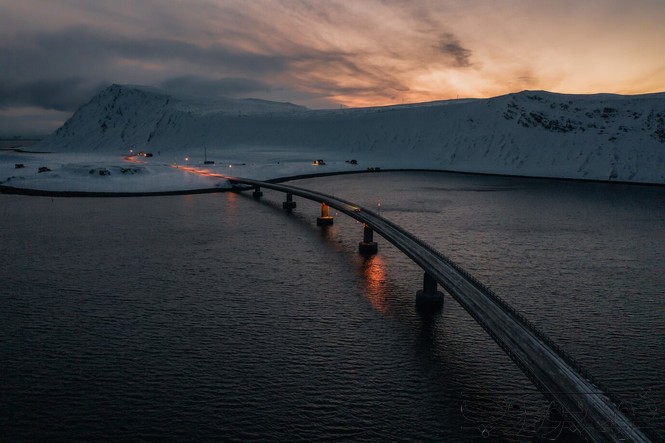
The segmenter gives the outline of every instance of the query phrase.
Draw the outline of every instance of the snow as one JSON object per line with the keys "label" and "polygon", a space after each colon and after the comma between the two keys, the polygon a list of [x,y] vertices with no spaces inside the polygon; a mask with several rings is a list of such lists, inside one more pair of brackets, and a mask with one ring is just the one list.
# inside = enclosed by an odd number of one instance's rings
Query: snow
{"label": "snow", "polygon": [[[179,162],[164,162],[164,158],[157,156],[146,158],[138,156],[112,156],[99,154],[77,153],[27,153],[0,151],[0,186],[24,189],[60,192],[120,192],[124,193],[167,192],[231,187],[226,177],[231,176],[260,179],[266,179],[307,174],[338,172],[352,170],[363,170],[360,166],[353,167],[345,161],[326,160],[326,166],[315,166],[312,160],[277,151],[259,152],[233,158],[252,159],[242,161],[229,159],[224,163],[203,164],[203,154],[199,157],[191,157],[188,162],[183,158],[173,159]],[[48,167],[48,172],[38,172],[40,167]],[[16,169],[16,164],[23,164],[23,168]]]}
{"label": "snow", "polygon": [[[223,174],[260,179],[335,171],[413,168],[516,175],[665,184],[665,93],[630,96],[605,94],[591,95],[568,95],[537,91],[528,91],[487,99],[468,99],[363,109],[311,110],[291,104],[253,100],[216,99],[172,96],[153,88],[112,85],[80,108],[59,130],[31,149],[48,153],[0,151],[0,185],[54,191],[143,192],[196,189],[228,186]],[[128,156],[130,149],[153,153],[153,157]],[[208,170],[208,175],[193,172],[188,166]],[[314,159],[325,159],[326,166],[312,165]],[[204,158],[215,161],[215,165],[203,165]],[[47,166],[51,171],[38,173],[40,166]],[[99,169],[109,170],[110,175],[99,175]],[[15,163],[23,163],[27,167],[16,170]],[[357,165],[348,163],[355,158]]]}

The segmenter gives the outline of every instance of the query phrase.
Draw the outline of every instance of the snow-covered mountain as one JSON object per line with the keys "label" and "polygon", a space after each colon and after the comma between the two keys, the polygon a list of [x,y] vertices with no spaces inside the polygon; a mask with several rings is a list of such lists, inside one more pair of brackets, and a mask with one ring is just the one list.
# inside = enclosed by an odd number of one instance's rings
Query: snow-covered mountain
{"label": "snow-covered mountain", "polygon": [[361,160],[368,164],[486,173],[641,182],[665,184],[665,93],[631,96],[609,95],[568,95],[537,91],[526,91],[488,99],[451,100],[421,104],[359,109],[311,110],[291,104],[257,100],[209,99],[175,97],[152,88],[112,85],[84,105],[57,131],[41,143],[41,149],[62,152],[122,153],[130,149],[176,153],[206,148],[208,153],[242,152],[251,157],[252,152],[271,150],[302,153],[309,158],[326,158],[331,155]]}

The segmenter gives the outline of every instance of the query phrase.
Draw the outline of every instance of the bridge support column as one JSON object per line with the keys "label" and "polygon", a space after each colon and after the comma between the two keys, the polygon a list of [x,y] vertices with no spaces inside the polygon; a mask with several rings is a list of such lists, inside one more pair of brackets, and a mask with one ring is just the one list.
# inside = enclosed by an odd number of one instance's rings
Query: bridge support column
{"label": "bridge support column", "polygon": [[424,274],[423,289],[416,292],[416,304],[418,308],[437,310],[443,308],[443,293],[437,290],[437,281],[426,272]]}
{"label": "bridge support column", "polygon": [[296,209],[296,203],[297,202],[293,201],[293,197],[292,193],[287,193],[286,196],[286,200],[282,204],[283,209],[289,210],[289,211],[294,209],[295,207]]}
{"label": "bridge support column", "polygon": [[263,192],[261,191],[259,186],[255,186],[254,190],[252,194],[252,195],[255,199],[259,199],[263,196]]}
{"label": "bridge support column", "polygon": [[329,215],[329,206],[325,203],[321,202],[321,216],[317,218],[317,226],[328,226],[332,225],[334,220],[332,216]]}
{"label": "bridge support column", "polygon": [[363,241],[359,242],[359,253],[366,255],[372,255],[378,253],[378,247],[377,243],[373,241],[373,230],[367,224],[363,224]]}

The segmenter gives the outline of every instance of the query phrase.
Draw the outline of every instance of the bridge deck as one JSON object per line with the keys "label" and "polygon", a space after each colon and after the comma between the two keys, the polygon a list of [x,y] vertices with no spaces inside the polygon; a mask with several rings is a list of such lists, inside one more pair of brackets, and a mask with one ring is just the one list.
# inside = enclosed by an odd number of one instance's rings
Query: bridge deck
{"label": "bridge deck", "polygon": [[566,414],[593,442],[613,441],[649,442],[648,438],[613,404],[605,393],[574,368],[569,359],[527,321],[494,294],[457,265],[443,255],[400,227],[380,216],[347,200],[297,187],[248,179],[231,177],[230,182],[262,187],[288,193],[328,205],[367,225],[408,256],[443,287],[484,329],[530,379],[540,391],[550,399],[558,403]]}

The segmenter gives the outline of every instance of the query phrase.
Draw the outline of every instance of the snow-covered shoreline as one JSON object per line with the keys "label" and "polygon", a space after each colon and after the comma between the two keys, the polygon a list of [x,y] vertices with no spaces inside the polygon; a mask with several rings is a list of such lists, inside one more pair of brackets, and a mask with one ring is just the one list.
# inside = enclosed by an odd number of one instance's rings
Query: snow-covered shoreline
{"label": "snow-covered shoreline", "polygon": [[[384,161],[380,166],[353,165],[347,160],[327,161],[325,165],[316,165],[311,162],[252,163],[206,164],[192,162],[188,164],[165,164],[155,160],[93,155],[10,152],[0,150],[0,177],[7,177],[0,181],[0,193],[38,196],[67,197],[119,197],[175,195],[226,192],[233,188],[225,176],[234,176],[278,182],[308,178],[350,174],[403,171],[417,171],[506,176],[519,178],[569,180],[589,182],[601,182],[648,186],[663,186],[659,184],[614,181],[541,177],[465,172],[426,168],[410,168]],[[45,166],[49,171],[39,172]],[[16,168],[16,164],[22,164],[22,168]]]}
{"label": "snow-covered shoreline", "polygon": [[[158,157],[116,156],[82,153],[40,153],[9,151],[0,151],[0,192],[21,193],[35,195],[132,195],[140,195],[176,193],[194,193],[223,191],[232,188],[225,176],[239,176],[265,180],[279,179],[285,177],[327,175],[339,173],[367,172],[367,166],[353,165],[347,160],[327,160],[325,165],[315,165],[313,160],[307,161],[298,159],[292,160],[259,159],[208,164],[192,161],[165,163]],[[378,164],[371,169],[381,168]]]}
{"label": "snow-covered shoreline", "polygon": [[[541,91],[528,91],[487,99],[458,100],[376,108],[333,110],[311,110],[290,104],[245,100],[215,101],[177,97],[149,88],[112,85],[80,108],[60,129],[30,150],[35,152],[0,150],[0,186],[55,192],[110,192],[123,193],[176,192],[229,187],[223,176],[231,175],[263,180],[325,172],[365,171],[369,169],[408,169],[665,185],[665,93],[635,96],[555,94]],[[322,158],[326,165],[312,164]]]}

